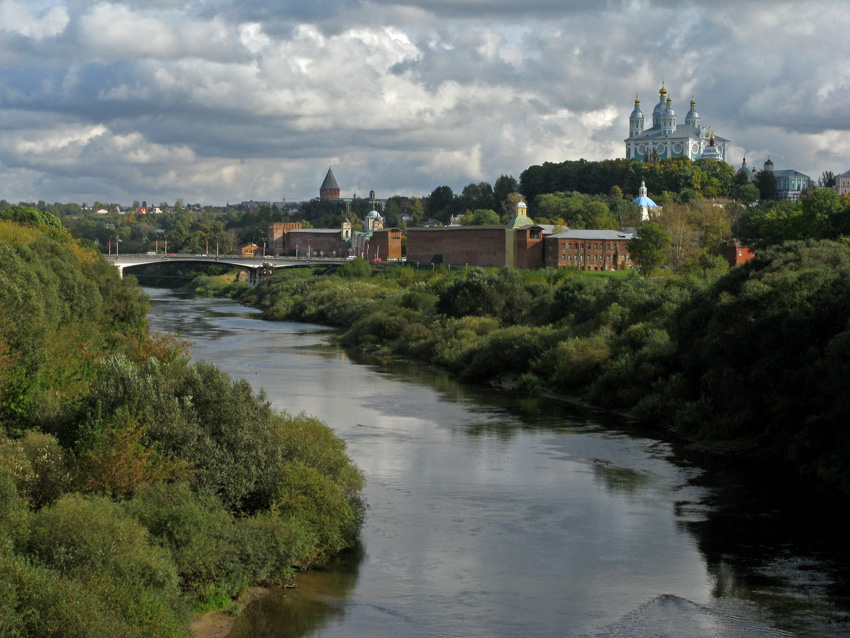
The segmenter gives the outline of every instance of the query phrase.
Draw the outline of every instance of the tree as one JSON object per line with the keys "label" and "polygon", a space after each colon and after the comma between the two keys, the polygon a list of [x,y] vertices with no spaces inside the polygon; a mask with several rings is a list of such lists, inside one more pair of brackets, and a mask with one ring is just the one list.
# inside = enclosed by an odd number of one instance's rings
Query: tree
{"label": "tree", "polygon": [[759,191],[760,199],[765,201],[777,199],[777,186],[775,176],[772,171],[763,170],[758,173],[756,180],[756,185]]}
{"label": "tree", "polygon": [[433,190],[427,200],[426,209],[427,214],[432,218],[447,222],[455,207],[455,201],[456,199],[451,187],[443,185],[438,187]]}
{"label": "tree", "polygon": [[671,264],[675,270],[679,271],[688,259],[692,258],[697,252],[696,236],[697,234],[692,211],[689,207],[679,204],[673,204],[664,207],[661,220],[670,236],[669,256]]}
{"label": "tree", "polygon": [[747,205],[754,203],[759,199],[760,193],[758,187],[748,182],[741,184],[734,184],[730,190],[730,197]]}
{"label": "tree", "polygon": [[409,207],[407,209],[407,214],[413,219],[413,223],[417,224],[421,222],[424,216],[424,209],[422,202],[419,198],[411,198]]}
{"label": "tree", "polygon": [[659,222],[650,221],[640,228],[636,238],[631,241],[628,248],[632,260],[637,266],[638,271],[643,277],[648,277],[654,269],[665,263],[667,249],[671,243],[671,236]]}
{"label": "tree", "polygon": [[464,215],[460,220],[460,224],[464,226],[481,225],[497,225],[501,223],[499,215],[493,210],[480,209],[473,212],[473,213]]}
{"label": "tree", "polygon": [[496,181],[493,188],[496,206],[503,206],[507,200],[509,195],[518,191],[519,189],[519,185],[516,179],[509,175],[501,175]]}
{"label": "tree", "polygon": [[491,209],[495,208],[494,191],[491,185],[486,182],[481,182],[477,184],[472,183],[463,188],[460,198],[461,210],[468,210]]}
{"label": "tree", "polygon": [[845,207],[840,196],[832,188],[824,188],[805,192],[800,202],[802,221],[804,225],[803,236],[807,238],[819,239],[830,238],[837,234],[834,230],[835,222],[844,211]]}
{"label": "tree", "polygon": [[823,188],[834,188],[836,184],[836,177],[833,171],[824,171],[821,176],[818,180],[818,185]]}

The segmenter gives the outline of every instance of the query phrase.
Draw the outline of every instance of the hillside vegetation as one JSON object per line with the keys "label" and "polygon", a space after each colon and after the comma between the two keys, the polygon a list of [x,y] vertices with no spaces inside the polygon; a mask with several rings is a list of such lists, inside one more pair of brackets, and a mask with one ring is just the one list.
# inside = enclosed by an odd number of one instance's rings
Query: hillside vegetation
{"label": "hillside vegetation", "polygon": [[275,413],[263,394],[254,394],[246,381],[233,381],[211,364],[189,364],[184,344],[170,336],[147,334],[148,299],[132,278],[124,279],[96,251],[76,241],[48,213],[15,207],[0,211],[0,636],[65,637],[111,636],[156,637],[188,636],[190,611],[222,607],[252,584],[286,582],[299,569],[323,564],[328,558],[355,543],[364,510],[360,498],[363,477],[345,453],[345,444],[323,424],[307,416]]}

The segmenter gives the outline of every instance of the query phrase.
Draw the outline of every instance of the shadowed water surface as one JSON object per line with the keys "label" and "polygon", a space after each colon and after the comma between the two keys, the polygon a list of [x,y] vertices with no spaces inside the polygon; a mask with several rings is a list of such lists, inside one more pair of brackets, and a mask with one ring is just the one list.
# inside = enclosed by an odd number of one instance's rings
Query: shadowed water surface
{"label": "shadowed water surface", "polygon": [[327,571],[304,575],[297,590],[282,590],[248,608],[231,635],[280,637],[501,636],[850,636],[847,549],[836,519],[841,508],[806,488],[687,454],[669,442],[651,438],[610,417],[550,400],[496,393],[465,386],[440,373],[409,364],[378,365],[353,359],[328,341],[333,332],[317,326],[259,321],[256,312],[225,300],[187,299],[171,292],[153,290],[152,329],[179,332],[193,342],[193,358],[207,360],[265,390],[277,409],[311,412],[329,424],[348,444],[350,454],[366,474],[369,511],[363,534],[363,552]]}

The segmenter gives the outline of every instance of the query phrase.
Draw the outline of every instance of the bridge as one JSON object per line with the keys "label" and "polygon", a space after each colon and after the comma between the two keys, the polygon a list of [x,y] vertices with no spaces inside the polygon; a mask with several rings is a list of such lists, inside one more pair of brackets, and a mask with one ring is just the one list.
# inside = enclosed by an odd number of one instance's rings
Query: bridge
{"label": "bridge", "polygon": [[249,257],[238,255],[200,255],[167,253],[169,254],[150,254],[104,255],[105,259],[117,267],[123,279],[124,269],[162,263],[208,263],[229,265],[247,270],[249,274],[249,285],[255,285],[278,269],[283,268],[304,267],[316,265],[326,265],[341,264],[351,259],[350,257],[331,258],[301,257],[293,257],[263,256]]}

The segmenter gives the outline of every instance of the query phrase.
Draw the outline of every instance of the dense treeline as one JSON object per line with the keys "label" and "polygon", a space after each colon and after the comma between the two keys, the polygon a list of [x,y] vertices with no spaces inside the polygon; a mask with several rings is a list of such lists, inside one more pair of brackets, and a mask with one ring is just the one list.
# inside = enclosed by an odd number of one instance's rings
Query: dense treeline
{"label": "dense treeline", "polygon": [[323,424],[307,416],[275,413],[263,394],[254,394],[246,381],[233,381],[211,364],[189,364],[184,345],[172,337],[147,334],[148,298],[131,278],[124,280],[96,251],[77,242],[46,213],[27,209],[0,211],[0,636],[189,636],[189,611],[221,607],[253,583],[280,583],[292,578],[296,569],[318,565],[355,542],[363,511],[360,495],[362,475],[345,454],[345,445]]}
{"label": "dense treeline", "polygon": [[721,160],[703,159],[692,162],[688,157],[675,157],[655,162],[642,162],[631,159],[614,159],[595,162],[582,159],[531,166],[520,174],[519,189],[529,202],[535,201],[538,196],[548,193],[573,191],[591,195],[607,195],[615,187],[635,198],[642,181],[646,182],[656,195],[666,192],[685,194],[686,199],[723,197],[729,195],[735,182],[733,168]]}
{"label": "dense treeline", "polygon": [[739,219],[735,225],[735,232],[741,240],[755,247],[773,246],[789,240],[828,239],[845,241],[850,235],[850,196],[839,196],[832,188],[820,188],[805,192],[799,202],[783,201],[769,201],[760,206],[749,209]]}
{"label": "dense treeline", "polygon": [[850,272],[850,248],[834,242],[794,242],[768,250],[729,272],[723,262],[708,258],[695,263],[688,274],[656,282],[632,275],[607,277],[567,269],[543,271],[471,268],[454,272],[396,267],[380,275],[371,275],[367,264],[352,262],[335,275],[282,274],[242,295],[244,300],[264,310],[266,318],[303,320],[342,327],[341,343],[371,353],[405,356],[443,366],[464,379],[577,396],[600,406],[629,410],[644,423],[674,429],[692,438],[761,455],[823,479],[850,493],[850,441],[843,425],[850,403],[846,390],[850,311],[846,282]]}

